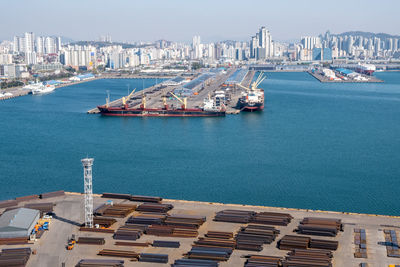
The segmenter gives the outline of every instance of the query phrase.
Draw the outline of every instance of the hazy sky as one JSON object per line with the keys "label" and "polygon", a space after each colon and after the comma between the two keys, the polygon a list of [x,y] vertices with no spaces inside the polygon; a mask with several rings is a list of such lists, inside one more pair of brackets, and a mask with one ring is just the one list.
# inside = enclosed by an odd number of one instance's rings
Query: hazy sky
{"label": "hazy sky", "polygon": [[100,35],[110,34],[114,41],[151,41],[162,39],[190,42],[193,35],[200,35],[203,41],[211,41],[231,39],[240,40],[248,40],[250,36],[255,34],[260,26],[266,26],[270,31],[274,40],[284,40],[299,39],[301,35],[317,35],[324,32],[328,29],[333,33],[339,33],[354,30],[400,34],[400,0],[335,0],[331,1],[321,0],[212,0],[111,0],[0,0],[0,41],[5,39],[12,40],[13,35],[21,35],[25,32],[32,31],[39,35],[58,35],[67,37],[77,40],[97,40]]}

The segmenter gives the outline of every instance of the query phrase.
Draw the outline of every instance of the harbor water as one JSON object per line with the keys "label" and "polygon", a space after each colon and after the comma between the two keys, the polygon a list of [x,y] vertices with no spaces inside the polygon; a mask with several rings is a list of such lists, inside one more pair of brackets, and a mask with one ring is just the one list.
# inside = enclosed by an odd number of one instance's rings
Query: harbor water
{"label": "harbor water", "polygon": [[110,91],[112,100],[127,94],[128,89],[148,87],[156,80],[99,80],[61,88],[48,95],[36,96],[29,95],[0,102],[0,152],[1,199],[58,190],[83,192],[83,173],[80,159],[87,156],[94,157],[93,188],[96,193],[113,192],[160,196],[166,198],[298,208],[399,215],[398,192],[400,181],[400,72],[382,72],[375,75],[386,82],[377,84],[343,84],[321,83],[306,73],[268,73],[261,87],[265,89],[266,107],[262,113],[243,113],[222,118],[146,118],[106,117],[85,113],[90,109],[105,102],[106,90]]}

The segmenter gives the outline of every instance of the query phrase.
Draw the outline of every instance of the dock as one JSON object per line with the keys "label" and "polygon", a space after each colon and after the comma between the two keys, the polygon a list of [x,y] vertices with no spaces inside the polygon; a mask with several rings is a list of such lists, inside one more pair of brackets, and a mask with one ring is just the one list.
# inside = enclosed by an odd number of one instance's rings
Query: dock
{"label": "dock", "polygon": [[329,78],[318,72],[307,71],[310,75],[319,81],[323,83],[383,83],[384,81],[377,78],[373,76],[371,76],[360,74],[358,74],[366,79],[367,80],[356,80],[349,77],[348,76],[347,80],[342,79],[338,80],[332,80]]}
{"label": "dock", "polygon": [[[226,80],[238,69],[234,68],[230,68],[225,73],[221,73],[199,85],[196,90],[196,94],[193,94],[187,97],[187,108],[200,108],[203,104],[204,99],[210,95],[213,96],[216,91],[221,90],[221,87]],[[167,95],[175,90],[179,86],[164,85],[161,83],[134,93],[128,102],[130,108],[139,108],[142,102],[141,99],[144,94],[146,97],[146,106],[149,108],[161,108],[163,104],[162,97]],[[237,86],[229,87],[229,93],[228,90],[229,100],[226,104],[226,114],[238,114],[241,112],[236,108],[238,100],[241,95],[242,89]],[[241,84],[248,87],[253,79],[256,71],[248,71]],[[167,97],[167,103],[169,107],[178,107],[182,104],[173,97]],[[122,106],[122,98],[119,99],[114,100],[109,103],[110,106]],[[100,112],[97,107],[88,111],[89,114],[96,114]],[[131,75],[125,77],[136,77]],[[106,79],[106,76],[102,77]]]}
{"label": "dock", "polygon": [[[111,227],[104,229],[94,229],[90,231],[80,228],[84,220],[83,210],[84,194],[58,191],[53,193],[42,194],[42,199],[35,195],[1,203],[0,213],[6,210],[5,203],[14,207],[33,206],[42,203],[51,203],[54,207],[54,214],[49,226],[49,230],[44,232],[41,238],[26,244],[0,245],[0,249],[19,248],[30,248],[36,253],[30,256],[26,266],[30,267],[39,266],[75,266],[81,259],[93,259],[102,260],[110,258],[98,255],[100,251],[121,255],[112,259],[125,261],[124,266],[166,266],[159,263],[137,261],[138,254],[165,254],[169,265],[180,259],[188,257],[187,253],[192,250],[195,243],[209,235],[214,237],[205,242],[210,242],[215,245],[219,242],[233,244],[232,251],[228,258],[219,261],[219,267],[244,266],[249,255],[275,256],[278,260],[285,260],[291,250],[278,245],[281,240],[290,236],[297,238],[316,240],[312,246],[322,247],[328,244],[330,248],[325,251],[332,253],[332,267],[357,266],[364,262],[371,266],[379,266],[400,265],[400,258],[396,258],[386,239],[400,235],[400,217],[379,215],[324,211],[258,206],[165,199],[154,197],[133,196],[129,194],[99,194],[93,195],[95,218],[109,218],[104,221],[111,221]],[[257,246],[252,251],[250,247],[235,248],[238,232],[257,221],[257,227],[267,227],[275,229],[275,236],[273,240]],[[311,219],[304,218],[321,219],[325,222],[331,220],[341,224],[333,236],[302,234],[297,231],[304,222]],[[180,234],[157,233],[158,226],[146,226],[146,222],[139,218],[144,214],[148,218],[155,217],[152,220],[166,229],[177,220],[186,225]],[[138,227],[148,228],[137,237],[127,240],[114,234],[120,229],[127,229],[125,225],[128,221],[139,223]],[[71,250],[66,250],[67,240],[74,234],[77,240],[82,237],[104,240],[98,244],[79,243]],[[229,216],[236,212],[247,214],[237,218]],[[131,251],[126,259],[120,251]],[[293,247],[302,246],[302,242],[294,242]],[[106,214],[108,201],[113,203]],[[145,212],[155,209],[160,211],[151,213]],[[273,223],[269,215],[276,216]],[[360,240],[363,248],[360,253]],[[258,243],[250,239],[250,243]],[[161,210],[167,211],[162,215]],[[172,220],[170,225],[168,220]]]}

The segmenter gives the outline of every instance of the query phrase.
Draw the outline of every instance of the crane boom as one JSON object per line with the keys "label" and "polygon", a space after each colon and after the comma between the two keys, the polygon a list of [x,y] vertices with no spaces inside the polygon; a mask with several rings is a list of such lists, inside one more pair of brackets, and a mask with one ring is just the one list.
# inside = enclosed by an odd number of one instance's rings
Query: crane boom
{"label": "crane boom", "polygon": [[176,98],[176,99],[182,103],[182,108],[185,109],[186,109],[187,105],[187,100],[186,96],[183,100],[174,94],[175,93],[170,92],[170,94]]}

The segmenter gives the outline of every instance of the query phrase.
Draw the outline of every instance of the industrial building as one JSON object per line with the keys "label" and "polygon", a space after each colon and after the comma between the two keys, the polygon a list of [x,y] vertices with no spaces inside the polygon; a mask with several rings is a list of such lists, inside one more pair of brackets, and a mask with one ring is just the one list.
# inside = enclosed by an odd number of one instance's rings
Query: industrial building
{"label": "industrial building", "polygon": [[0,238],[11,238],[24,237],[28,238],[34,227],[40,218],[40,214],[39,210],[24,208],[12,209],[14,210],[5,211],[0,217]]}

